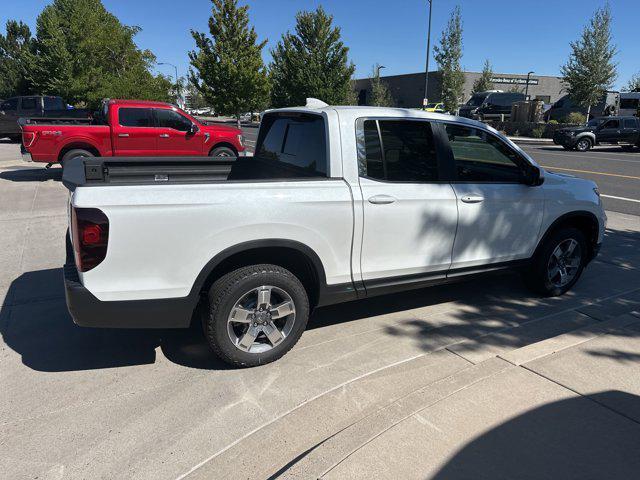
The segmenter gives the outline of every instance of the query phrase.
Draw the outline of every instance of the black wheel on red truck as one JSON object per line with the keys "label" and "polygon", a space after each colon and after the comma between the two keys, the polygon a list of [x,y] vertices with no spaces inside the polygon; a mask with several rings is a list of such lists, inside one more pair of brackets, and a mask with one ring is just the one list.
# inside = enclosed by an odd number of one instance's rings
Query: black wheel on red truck
{"label": "black wheel on red truck", "polygon": [[91,152],[83,149],[72,149],[65,153],[59,163],[63,169],[66,161],[77,157],[92,157],[96,156]]}
{"label": "black wheel on red truck", "polygon": [[215,148],[210,152],[210,156],[213,157],[237,157],[237,154],[232,148],[224,146],[220,146]]}

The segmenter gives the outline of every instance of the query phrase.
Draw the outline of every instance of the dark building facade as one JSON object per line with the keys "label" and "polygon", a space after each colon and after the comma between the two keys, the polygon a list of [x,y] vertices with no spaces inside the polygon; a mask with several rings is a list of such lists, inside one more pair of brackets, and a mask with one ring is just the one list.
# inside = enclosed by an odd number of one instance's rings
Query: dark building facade
{"label": "dark building facade", "polygon": [[[385,82],[397,107],[408,108],[421,108],[423,103],[425,79],[425,72],[409,74],[388,76],[384,76],[380,79]],[[530,99],[539,99],[546,103],[553,103],[565,94],[564,85],[559,77],[552,76],[530,75],[528,92]],[[492,89],[509,91],[516,87],[524,93],[527,80],[527,74],[510,74],[494,73],[492,78],[493,82]],[[371,78],[355,79],[354,86],[358,99],[358,105],[368,105],[371,98]],[[441,80],[439,72],[433,71],[429,73],[428,97],[429,102],[437,102],[441,100]],[[478,72],[464,72],[465,79],[464,86],[463,103],[470,98],[474,82],[482,75]]]}

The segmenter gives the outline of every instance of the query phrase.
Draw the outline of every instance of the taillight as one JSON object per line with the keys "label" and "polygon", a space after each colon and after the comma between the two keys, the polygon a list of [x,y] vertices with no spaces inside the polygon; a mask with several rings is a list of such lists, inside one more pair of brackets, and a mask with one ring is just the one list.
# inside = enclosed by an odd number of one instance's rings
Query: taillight
{"label": "taillight", "polygon": [[23,144],[26,147],[30,147],[33,143],[35,140],[36,136],[35,132],[24,132],[23,130],[22,134],[22,138]]}
{"label": "taillight", "polygon": [[106,256],[109,230],[109,222],[106,216],[101,210],[93,208],[72,208],[72,219],[71,224],[73,240],[73,246],[76,266],[80,272],[85,272],[92,269],[103,261]]}

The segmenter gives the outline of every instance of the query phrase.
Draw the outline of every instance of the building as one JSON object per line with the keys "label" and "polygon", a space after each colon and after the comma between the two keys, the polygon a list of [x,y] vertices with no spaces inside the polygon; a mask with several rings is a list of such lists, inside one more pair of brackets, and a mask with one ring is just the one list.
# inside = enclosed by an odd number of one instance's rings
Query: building
{"label": "building", "polygon": [[[418,73],[388,76],[384,76],[380,79],[385,82],[395,102],[395,106],[406,108],[420,108],[423,103],[425,79],[425,72]],[[551,76],[532,75],[529,80],[528,92],[530,99],[539,99],[548,104],[553,103],[566,94],[564,85],[559,77]],[[524,93],[526,88],[527,74],[511,74],[493,73],[493,89],[508,91],[516,88]],[[358,105],[367,105],[371,97],[371,78],[355,80],[354,85],[358,98]],[[429,75],[428,96],[429,102],[437,102],[441,100],[441,84],[439,72],[433,70]],[[474,82],[482,75],[478,72],[463,72],[465,77],[463,103],[470,98]]]}

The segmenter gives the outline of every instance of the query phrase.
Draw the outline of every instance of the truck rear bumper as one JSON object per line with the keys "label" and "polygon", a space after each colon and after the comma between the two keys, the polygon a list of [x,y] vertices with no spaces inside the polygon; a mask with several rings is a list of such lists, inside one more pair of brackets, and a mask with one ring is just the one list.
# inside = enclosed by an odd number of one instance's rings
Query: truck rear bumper
{"label": "truck rear bumper", "polygon": [[73,320],[77,325],[85,327],[114,328],[188,328],[190,324],[195,305],[188,297],[171,299],[120,301],[102,301],[98,299],[80,283],[75,265],[66,263],[64,267],[64,278],[66,303]]}

